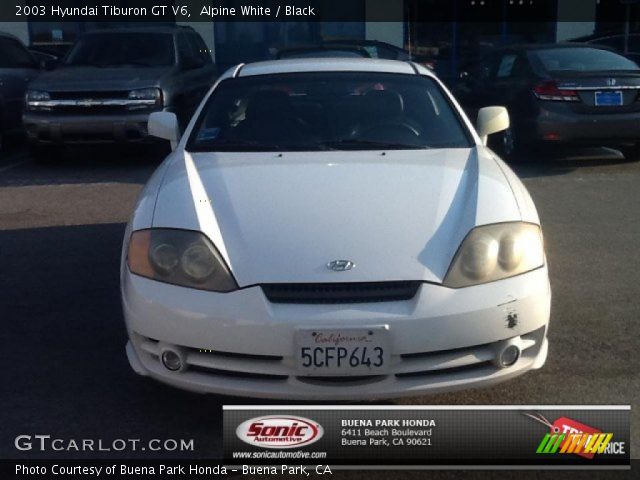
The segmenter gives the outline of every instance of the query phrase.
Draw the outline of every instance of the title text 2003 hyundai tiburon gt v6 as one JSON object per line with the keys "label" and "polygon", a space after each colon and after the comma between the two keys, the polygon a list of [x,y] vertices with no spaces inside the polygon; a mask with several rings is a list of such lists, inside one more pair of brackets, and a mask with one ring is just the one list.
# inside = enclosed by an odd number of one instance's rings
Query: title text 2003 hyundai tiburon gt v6
{"label": "title text 2003 hyundai tiburon gt v6", "polygon": [[149,121],[149,133],[173,141],[174,149],[145,187],[125,234],[120,281],[128,336],[127,355],[134,371],[174,386],[200,392],[294,399],[366,399],[428,393],[495,384],[544,365],[547,354],[546,334],[550,311],[550,290],[539,219],[529,194],[511,170],[485,146],[487,136],[508,127],[508,115],[503,107],[488,107],[480,111],[476,132],[448,91],[427,69],[411,63],[365,59],[299,59],[242,65],[224,74],[205,99],[179,141],[173,113],[154,112]]}

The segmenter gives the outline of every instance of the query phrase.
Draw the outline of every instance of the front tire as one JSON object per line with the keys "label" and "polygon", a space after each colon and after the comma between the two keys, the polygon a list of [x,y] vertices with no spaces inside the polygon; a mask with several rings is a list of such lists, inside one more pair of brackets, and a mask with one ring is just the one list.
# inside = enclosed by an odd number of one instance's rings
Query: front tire
{"label": "front tire", "polygon": [[528,160],[527,152],[523,147],[521,138],[518,132],[514,128],[512,125],[508,129],[494,136],[496,138],[490,140],[490,145],[502,158],[510,163],[522,163]]}

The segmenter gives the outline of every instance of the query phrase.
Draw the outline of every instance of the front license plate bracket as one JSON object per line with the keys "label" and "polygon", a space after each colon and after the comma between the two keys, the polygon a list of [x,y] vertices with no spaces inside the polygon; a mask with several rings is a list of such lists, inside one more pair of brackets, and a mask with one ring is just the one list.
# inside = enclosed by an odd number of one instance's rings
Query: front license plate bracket
{"label": "front license plate bracket", "polygon": [[382,375],[387,373],[391,356],[390,351],[390,338],[388,325],[361,328],[334,328],[301,329],[296,331],[295,340],[295,360],[299,376],[349,376]]}

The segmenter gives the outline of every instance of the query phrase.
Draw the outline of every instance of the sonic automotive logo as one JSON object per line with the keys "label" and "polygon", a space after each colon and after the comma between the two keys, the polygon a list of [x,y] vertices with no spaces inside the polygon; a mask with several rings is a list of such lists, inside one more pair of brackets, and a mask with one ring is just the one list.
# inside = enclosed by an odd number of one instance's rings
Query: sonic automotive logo
{"label": "sonic automotive logo", "polygon": [[270,415],[250,419],[240,424],[236,430],[237,437],[244,442],[254,446],[276,449],[285,449],[303,447],[316,442],[323,436],[324,432],[322,426],[311,420],[303,417],[291,416]]}
{"label": "sonic automotive logo", "polygon": [[567,417],[560,417],[552,423],[540,414],[526,414],[525,415],[547,426],[550,431],[544,435],[536,450],[536,454],[575,454],[591,460],[597,454],[624,454],[624,442],[611,442],[613,433],[604,433],[597,429]]}

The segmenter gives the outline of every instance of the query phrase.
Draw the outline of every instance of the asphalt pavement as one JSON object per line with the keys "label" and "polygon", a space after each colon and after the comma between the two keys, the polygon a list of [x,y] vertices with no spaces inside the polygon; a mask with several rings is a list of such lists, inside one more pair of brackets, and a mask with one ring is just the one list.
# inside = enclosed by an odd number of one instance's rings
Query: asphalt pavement
{"label": "asphalt pavement", "polygon": [[[137,376],[130,370],[124,353],[125,335],[118,289],[119,255],[124,229],[138,193],[160,161],[142,152],[123,149],[81,149],[46,165],[36,164],[22,146],[0,154],[0,359],[4,392],[0,398],[3,420],[0,424],[0,458],[60,457],[60,453],[18,452],[13,439],[20,434],[48,434],[63,438],[126,438],[195,439],[196,452],[172,452],[171,457],[221,457],[221,406],[226,403],[268,403],[263,401],[186,393]],[[638,458],[639,417],[635,410],[640,394],[637,353],[640,335],[640,162],[628,162],[613,150],[597,149],[534,159],[530,164],[513,166],[533,196],[542,220],[553,293],[549,359],[544,369],[491,388],[393,401],[399,404],[632,404],[632,457]],[[147,457],[167,455],[162,453],[138,452],[120,456]],[[114,453],[96,451],[95,457],[110,458]],[[76,458],[92,458],[80,452]]]}

